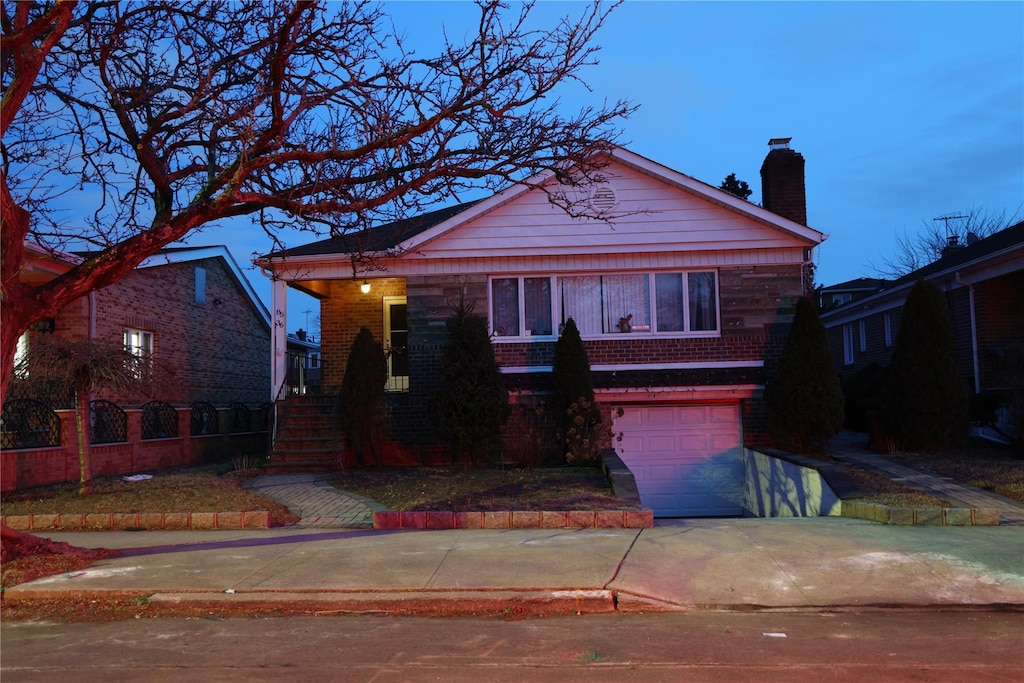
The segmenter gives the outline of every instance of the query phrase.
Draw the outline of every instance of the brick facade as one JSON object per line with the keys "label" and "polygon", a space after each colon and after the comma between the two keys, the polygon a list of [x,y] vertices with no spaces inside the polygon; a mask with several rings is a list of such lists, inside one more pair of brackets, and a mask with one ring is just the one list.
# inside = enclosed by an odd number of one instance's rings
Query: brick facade
{"label": "brick facade", "polygon": [[[269,384],[270,331],[253,307],[248,296],[240,290],[224,261],[218,257],[158,265],[135,270],[120,282],[95,292],[96,319],[95,328],[96,338],[118,345],[122,344],[126,328],[142,330],[153,333],[154,361],[169,380],[158,399],[176,405],[187,405],[196,401],[206,401],[220,407],[237,401],[254,408],[266,401]],[[54,335],[83,338],[89,335],[89,299],[88,295],[69,305],[56,317]],[[118,395],[100,392],[97,397],[113,401],[124,407],[139,405],[151,398],[144,395]],[[196,294],[196,268],[205,268],[205,301],[198,304]]]}
{"label": "brick facade", "polygon": [[[431,393],[440,386],[440,359],[447,340],[445,322],[461,299],[479,315],[488,315],[487,274],[479,273],[466,275],[426,276],[373,280],[371,294],[362,294],[356,281],[332,281],[328,283],[328,297],[321,301],[322,354],[329,392],[339,389],[350,347],[361,326],[367,326],[379,341],[383,336],[383,296],[406,296],[408,305],[410,382],[408,391],[388,395],[391,435],[405,444],[427,450],[436,445],[428,413]],[[721,370],[688,370],[684,376],[663,377],[666,382],[708,386],[740,382],[764,385],[765,377],[778,361],[802,286],[800,265],[731,267],[719,269],[721,330],[720,337],[663,339],[635,337],[584,341],[592,365],[704,363],[763,362],[766,368],[749,371],[741,378],[723,375]],[[501,367],[551,366],[555,341],[494,343],[496,359]],[[760,398],[753,398],[743,407],[744,430],[751,443],[761,442],[764,429],[764,409]]]}

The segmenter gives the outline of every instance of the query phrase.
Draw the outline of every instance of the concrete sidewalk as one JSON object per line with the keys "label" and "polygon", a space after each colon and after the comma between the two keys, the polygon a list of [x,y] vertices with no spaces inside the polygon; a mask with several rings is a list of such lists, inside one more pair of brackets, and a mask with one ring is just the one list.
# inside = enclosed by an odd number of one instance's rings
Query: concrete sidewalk
{"label": "concrete sidewalk", "polygon": [[80,572],[45,578],[7,590],[6,600],[64,597],[148,595],[151,604],[337,611],[414,611],[452,614],[531,609],[585,612],[623,610],[754,609],[826,609],[892,607],[1024,608],[1024,527],[894,527],[841,518],[682,521],[644,530],[566,530],[338,531],[291,528],[262,531],[156,532],[77,532],[52,534],[52,538],[81,546],[120,549],[124,552]]}

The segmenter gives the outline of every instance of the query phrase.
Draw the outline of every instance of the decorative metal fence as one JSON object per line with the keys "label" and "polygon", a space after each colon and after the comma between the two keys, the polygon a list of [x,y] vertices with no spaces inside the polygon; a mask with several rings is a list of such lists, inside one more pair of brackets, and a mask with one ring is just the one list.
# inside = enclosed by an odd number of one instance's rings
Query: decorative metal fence
{"label": "decorative metal fence", "polygon": [[268,401],[261,404],[258,410],[259,430],[265,432],[270,431],[273,425],[274,413],[275,407],[273,402]]}
{"label": "decorative metal fence", "polygon": [[219,418],[217,409],[210,402],[201,401],[191,404],[190,433],[194,436],[211,435],[219,433]]}
{"label": "decorative metal fence", "polygon": [[95,400],[90,403],[91,444],[120,443],[128,441],[128,431],[127,414],[117,405],[107,400]]}
{"label": "decorative metal fence", "polygon": [[5,449],[23,449],[59,446],[61,442],[61,429],[59,417],[47,404],[30,399],[13,399],[5,402],[0,420],[0,445]]}
{"label": "decorative metal fence", "polygon": [[244,404],[240,403],[230,403],[228,409],[229,433],[243,433],[252,431],[252,417],[250,409]]}
{"label": "decorative metal fence", "polygon": [[160,401],[152,401],[142,406],[142,439],[147,440],[178,437],[178,420],[177,411],[168,403]]}

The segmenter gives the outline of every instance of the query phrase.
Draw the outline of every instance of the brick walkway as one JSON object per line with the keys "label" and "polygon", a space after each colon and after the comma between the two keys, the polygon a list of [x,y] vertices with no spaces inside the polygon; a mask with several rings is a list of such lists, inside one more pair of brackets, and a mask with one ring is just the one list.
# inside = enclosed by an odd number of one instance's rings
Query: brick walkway
{"label": "brick walkway", "polygon": [[383,505],[357,495],[339,490],[327,483],[327,475],[319,473],[306,474],[282,474],[261,476],[246,482],[245,486],[284,504],[302,519],[296,526],[311,528],[373,528],[373,512],[387,510]]}
{"label": "brick walkway", "polygon": [[996,509],[1000,514],[1001,524],[1024,525],[1024,504],[1002,496],[958,482],[948,477],[917,469],[888,460],[867,449],[865,435],[851,432],[842,432],[829,442],[828,453],[835,458],[855,464],[863,468],[940,498],[961,507]]}

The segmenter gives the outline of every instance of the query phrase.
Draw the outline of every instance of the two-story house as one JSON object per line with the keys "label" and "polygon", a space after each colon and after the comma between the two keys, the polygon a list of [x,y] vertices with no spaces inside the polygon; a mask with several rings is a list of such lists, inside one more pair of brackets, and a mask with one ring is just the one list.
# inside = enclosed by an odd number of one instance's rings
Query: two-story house
{"label": "two-story house", "polygon": [[[518,184],[489,197],[382,226],[358,236],[364,252],[375,255],[375,270],[353,274],[352,240],[338,237],[267,255],[256,262],[274,277],[272,310],[284,317],[286,285],[320,298],[325,388],[339,388],[349,349],[361,326],[367,326],[389,350],[389,404],[394,422],[392,436],[406,448],[423,453],[440,450],[428,416],[429,395],[439,384],[439,365],[450,307],[463,299],[488,320],[496,356],[511,389],[521,392],[543,391],[550,377],[554,347],[563,323],[572,317],[580,330],[591,362],[598,402],[623,411],[613,426],[623,437],[617,448],[635,476],[645,502],[660,516],[741,514],[741,446],[763,440],[765,370],[780,354],[814,249],[826,236],[806,226],[803,156],[788,147],[789,139],[775,139],[763,165],[764,207],[751,203],[619,147],[605,158],[604,181],[587,189],[592,217],[570,217],[537,188]],[[273,353],[275,396],[287,377],[280,353]],[[285,348],[283,328],[276,328],[275,348]]]}
{"label": "two-story house", "polygon": [[890,363],[906,296],[919,278],[937,285],[945,294],[954,330],[957,366],[966,390],[974,394],[1009,391],[1012,381],[1012,352],[1024,348],[1024,221],[985,237],[963,245],[952,241],[936,261],[890,282],[885,282],[873,293],[822,313],[821,319],[828,332],[831,350],[838,372],[844,379],[873,364],[885,366]]}

